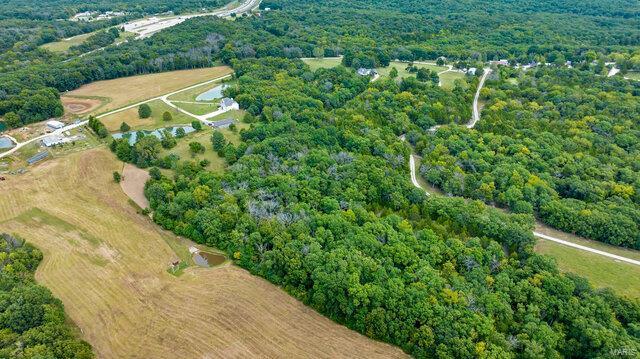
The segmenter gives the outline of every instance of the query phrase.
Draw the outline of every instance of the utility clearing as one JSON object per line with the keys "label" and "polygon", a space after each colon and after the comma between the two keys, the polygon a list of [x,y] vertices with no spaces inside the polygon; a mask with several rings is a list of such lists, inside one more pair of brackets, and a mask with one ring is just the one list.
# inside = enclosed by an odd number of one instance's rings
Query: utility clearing
{"label": "utility clearing", "polygon": [[233,265],[224,265],[214,268],[188,267],[181,276],[174,276],[167,271],[169,264],[176,259],[189,260],[188,245],[184,239],[180,239],[163,231],[146,217],[138,214],[112,176],[113,172],[123,167],[106,148],[102,147],[72,154],[43,163],[33,168],[28,176],[8,176],[0,193],[0,230],[21,236],[43,250],[44,257],[35,278],[61,299],[71,320],[81,329],[81,336],[91,344],[99,358],[317,357],[322,358],[347,357],[405,357],[398,348],[371,340],[318,314],[277,287]]}

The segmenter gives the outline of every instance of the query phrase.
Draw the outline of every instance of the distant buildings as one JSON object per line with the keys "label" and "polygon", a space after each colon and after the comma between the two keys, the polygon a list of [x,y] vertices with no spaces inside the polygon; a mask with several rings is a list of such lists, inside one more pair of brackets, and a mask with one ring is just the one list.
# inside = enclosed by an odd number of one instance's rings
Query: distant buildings
{"label": "distant buildings", "polygon": [[49,135],[51,136],[44,137],[41,141],[43,145],[47,147],[51,147],[84,139],[86,137],[83,135],[68,136],[60,135]]}
{"label": "distant buildings", "polygon": [[232,124],[236,122],[232,119],[223,119],[225,120],[216,121],[212,121],[208,123],[207,123],[210,127],[217,128],[227,128]]}
{"label": "distant buildings", "polygon": [[71,19],[71,21],[82,21],[87,22],[104,20],[108,20],[112,18],[127,15],[123,12],[113,11],[108,11],[101,13],[94,11],[86,11],[88,12],[83,12],[75,14]]}
{"label": "distant buildings", "polygon": [[55,120],[51,120],[46,122],[47,127],[48,127],[53,130],[55,130],[63,128],[65,125],[65,124],[59,121]]}
{"label": "distant buildings", "polygon": [[505,59],[499,59],[501,60],[494,61],[490,61],[490,62],[492,65],[503,66],[509,66],[509,61]]}
{"label": "distant buildings", "polygon": [[359,68],[357,71],[358,75],[363,76],[373,76],[377,75],[377,71],[375,69],[365,68]]}
{"label": "distant buildings", "polygon": [[49,153],[45,151],[41,152],[40,152],[34,156],[28,159],[27,161],[29,165],[32,165],[48,157]]}
{"label": "distant buildings", "polygon": [[220,102],[220,106],[219,106],[221,110],[239,110],[239,105],[234,99],[226,97],[227,98],[223,98]]}

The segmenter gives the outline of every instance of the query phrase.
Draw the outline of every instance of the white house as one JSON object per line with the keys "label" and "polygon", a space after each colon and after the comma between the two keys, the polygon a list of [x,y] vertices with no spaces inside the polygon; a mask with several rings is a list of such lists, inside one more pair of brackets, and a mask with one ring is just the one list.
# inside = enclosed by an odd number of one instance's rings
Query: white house
{"label": "white house", "polygon": [[477,69],[473,67],[472,67],[468,69],[467,72],[468,74],[472,75],[476,75],[476,73]]}
{"label": "white house", "polygon": [[377,73],[378,72],[374,69],[366,68],[359,68],[357,71],[358,75],[363,76],[375,76]]}
{"label": "white house", "polygon": [[50,128],[54,130],[60,129],[64,127],[65,125],[65,124],[59,121],[55,120],[51,120],[45,123]]}
{"label": "white house", "polygon": [[223,98],[220,102],[220,109],[225,110],[239,110],[239,105],[234,99],[230,98]]}

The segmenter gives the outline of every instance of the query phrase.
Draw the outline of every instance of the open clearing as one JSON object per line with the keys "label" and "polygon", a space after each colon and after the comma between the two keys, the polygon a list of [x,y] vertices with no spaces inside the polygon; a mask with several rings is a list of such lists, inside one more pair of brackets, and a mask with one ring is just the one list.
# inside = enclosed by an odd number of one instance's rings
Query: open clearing
{"label": "open clearing", "polygon": [[632,80],[639,81],[640,81],[640,72],[628,72],[628,73],[624,75],[624,77]]}
{"label": "open clearing", "polygon": [[190,267],[178,278],[167,272],[169,261],[186,255],[186,244],[161,230],[147,218],[138,214],[118,185],[113,182],[112,172],[123,167],[106,148],[96,148],[48,161],[31,169],[29,176],[9,176],[0,193],[0,230],[18,234],[44,251],[44,259],[37,271],[36,278],[62,300],[70,318],[82,331],[82,337],[90,343],[100,358],[322,357],[401,357],[406,356],[397,348],[371,340],[332,322],[291,297],[279,288],[231,264],[212,269]]}
{"label": "open clearing", "polygon": [[302,60],[310,67],[312,71],[314,71],[320,68],[332,68],[337,66],[342,63],[342,58],[306,58]]}
{"label": "open clearing", "polygon": [[[394,66],[397,69],[399,78],[412,77],[416,77],[415,73],[409,73],[406,69],[409,64],[408,62],[391,61],[388,67],[379,68],[377,69],[378,73],[382,76],[389,76],[389,73]],[[439,72],[445,71],[448,69],[446,66],[442,66],[426,64],[414,63],[417,68],[425,68],[438,73]]]}
{"label": "open clearing", "polygon": [[122,173],[122,178],[120,185],[124,193],[129,197],[142,209],[149,208],[149,202],[144,194],[144,189],[145,183],[149,180],[150,176],[148,171],[137,167],[129,163],[125,163]]}
{"label": "open clearing", "polygon": [[[66,39],[41,45],[40,47],[54,52],[67,52],[71,47],[79,45],[85,42],[89,37],[102,30],[98,30],[96,31],[79,35]],[[136,34],[129,32],[121,32],[119,38],[114,40],[114,44],[120,43],[131,37]]]}
{"label": "open clearing", "polygon": [[[169,106],[159,99],[148,103],[152,111],[151,117],[144,119],[139,118],[138,107],[134,107],[102,118],[100,119],[109,131],[114,132],[119,132],[122,122],[126,122],[130,126],[132,130],[143,130],[141,129],[152,130],[162,127],[171,126],[179,124],[189,124],[195,119]],[[172,115],[172,121],[163,121],[163,113],[167,111]]]}
{"label": "open clearing", "polygon": [[104,112],[122,107],[128,104],[137,102],[152,98],[196,84],[232,73],[232,69],[226,66],[215,67],[189,70],[184,70],[128,77],[111,80],[94,82],[83,86],[78,89],[68,92],[65,96],[91,98],[101,98],[106,104],[99,109]]}
{"label": "open clearing", "polygon": [[[537,238],[535,251],[541,254],[549,255],[555,259],[561,271],[573,273],[586,278],[596,287],[603,288],[608,287],[613,289],[616,293],[633,297],[640,298],[640,267],[635,265],[551,241]],[[580,237],[555,230],[538,222],[535,228],[536,232],[595,249],[632,259],[640,260],[640,252],[608,245],[598,242],[584,239]],[[431,193],[442,195],[442,191],[427,183],[418,173],[415,179],[419,186]],[[419,169],[421,159],[417,156],[412,156]]]}
{"label": "open clearing", "polygon": [[[213,129],[205,126],[202,131],[189,134],[185,138],[179,139],[176,147],[168,150],[163,150],[161,156],[172,154],[178,155],[181,160],[193,160],[198,162],[206,159],[210,162],[206,169],[215,172],[220,172],[224,171],[226,164],[225,160],[216,153],[212,148],[211,137],[213,133]],[[236,124],[237,130],[234,132],[227,128],[222,129],[218,129],[225,137],[226,140],[237,146],[240,142],[240,137],[239,133],[241,129],[249,128],[251,126],[239,121],[240,114],[233,116],[233,113],[222,114],[226,118],[234,118],[238,121]],[[201,144],[205,147],[205,152],[201,154],[197,154],[193,155],[190,151],[189,146],[190,142],[197,142]],[[243,112],[238,110],[238,113]]]}
{"label": "open clearing", "polygon": [[590,280],[593,285],[600,288],[609,287],[619,294],[637,298],[640,298],[640,266],[622,262],[596,254],[576,249],[554,242],[538,239],[535,249],[538,253],[545,254],[555,258],[559,268],[561,271],[577,274]]}

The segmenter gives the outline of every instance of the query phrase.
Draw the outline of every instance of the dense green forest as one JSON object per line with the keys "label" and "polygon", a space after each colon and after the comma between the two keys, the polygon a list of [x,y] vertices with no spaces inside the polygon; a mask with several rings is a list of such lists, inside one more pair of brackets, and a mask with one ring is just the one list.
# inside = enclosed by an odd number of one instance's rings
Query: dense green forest
{"label": "dense green forest", "polygon": [[36,269],[42,258],[42,253],[38,250],[20,239],[7,234],[0,234],[0,358],[72,358],[76,359],[93,358],[91,348],[87,343],[76,338],[75,334],[66,320],[62,303],[52,295],[48,289],[36,283],[33,276]]}
{"label": "dense green forest", "polygon": [[[344,54],[348,65],[383,65],[395,58],[406,60],[431,59],[442,55],[453,59],[488,60],[505,57],[524,62],[535,60],[555,62],[560,58],[577,62],[589,59],[588,53],[603,56],[615,52],[619,58],[626,59],[630,67],[640,65],[640,57],[633,55],[640,43],[640,20],[637,2],[618,0],[603,4],[593,1],[583,1],[582,11],[576,12],[577,7],[568,1],[558,3],[549,1],[524,6],[510,1],[497,1],[490,4],[473,0],[459,2],[377,1],[366,0],[344,1],[279,0],[263,2],[262,7],[270,6],[273,11],[264,11],[260,17],[247,17],[231,21],[215,18],[196,18],[144,40],[134,41],[84,57],[67,59],[60,55],[55,56],[42,50],[20,52],[8,61],[0,61],[0,101],[0,117],[11,111],[18,115],[20,123],[29,123],[55,111],[56,100],[29,104],[23,90],[37,91],[46,86],[63,92],[93,81],[146,73],[209,66],[220,62],[229,63],[234,59],[273,56],[292,58],[318,55],[331,56]],[[488,12],[477,11],[486,8]]]}
{"label": "dense green forest", "polygon": [[419,172],[430,182],[439,186],[447,193],[473,198],[508,207],[517,213],[536,213],[544,222],[562,230],[616,245],[640,249],[640,121],[640,83],[598,76],[590,72],[564,68],[544,68],[522,72],[504,68],[489,79],[485,93],[487,100],[482,119],[473,131],[463,128],[440,129],[437,133],[420,138],[418,148],[425,158]]}
{"label": "dense green forest", "polygon": [[[174,161],[172,179],[153,168],[145,190],[158,224],[195,241],[225,250],[238,264],[276,284],[330,318],[375,339],[393,343],[416,357],[499,357],[503,358],[560,357],[604,357],[620,346],[633,352],[640,350],[640,302],[619,297],[608,290],[595,290],[582,278],[560,274],[552,259],[533,253],[532,216],[525,214],[507,215],[478,201],[468,202],[460,198],[428,197],[410,184],[408,170],[409,146],[398,138],[402,133],[415,140],[423,130],[415,123],[434,124],[430,110],[460,89],[449,92],[427,82],[386,80],[369,84],[344,67],[311,71],[302,62],[276,58],[234,62],[239,84],[228,90],[245,105],[251,104],[246,121],[252,123],[251,129],[241,131],[242,144],[235,146],[214,135],[211,147],[223,155],[229,166],[224,174],[213,174],[192,161]],[[130,147],[121,141],[114,141],[117,155],[147,155],[151,151]],[[449,121],[468,114],[468,94],[448,101],[465,103],[447,117]],[[154,159],[151,164],[164,165],[165,159]]]}

